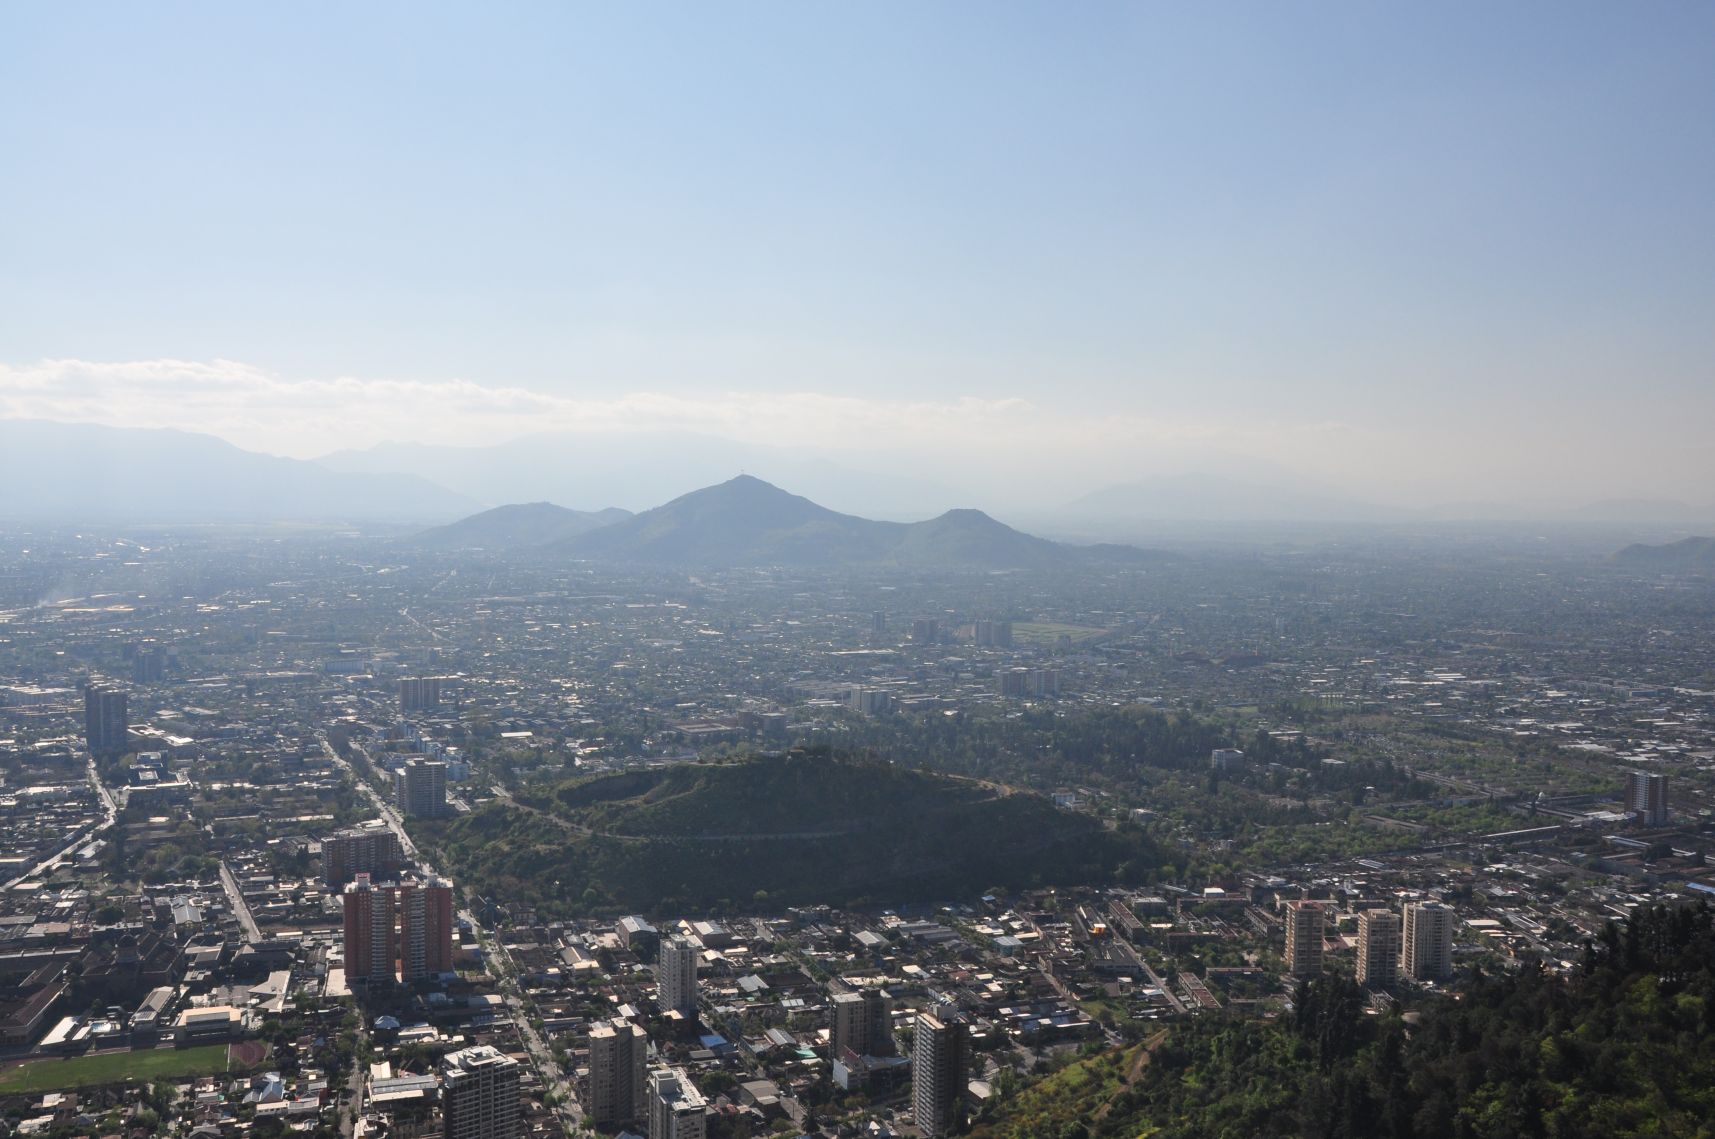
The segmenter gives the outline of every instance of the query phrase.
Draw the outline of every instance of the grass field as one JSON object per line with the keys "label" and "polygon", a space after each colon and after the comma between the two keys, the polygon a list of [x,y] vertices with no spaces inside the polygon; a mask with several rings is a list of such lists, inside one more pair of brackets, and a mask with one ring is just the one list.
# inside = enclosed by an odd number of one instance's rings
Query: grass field
{"label": "grass field", "polygon": [[62,1090],[120,1082],[146,1083],[159,1079],[175,1079],[226,1072],[229,1066],[227,1044],[217,1044],[179,1050],[170,1048],[33,1061],[0,1072],[0,1094]]}

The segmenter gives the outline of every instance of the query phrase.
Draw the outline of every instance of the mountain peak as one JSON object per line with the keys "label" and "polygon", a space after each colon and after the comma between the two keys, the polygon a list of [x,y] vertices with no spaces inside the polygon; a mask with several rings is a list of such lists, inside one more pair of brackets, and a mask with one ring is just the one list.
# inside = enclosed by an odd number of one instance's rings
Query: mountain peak
{"label": "mountain peak", "polygon": [[705,495],[741,496],[754,500],[766,500],[771,498],[794,499],[799,497],[775,485],[753,475],[742,473],[726,481],[691,493]]}
{"label": "mountain peak", "polygon": [[1005,526],[980,509],[970,508],[953,508],[929,521],[940,524],[971,526]]}

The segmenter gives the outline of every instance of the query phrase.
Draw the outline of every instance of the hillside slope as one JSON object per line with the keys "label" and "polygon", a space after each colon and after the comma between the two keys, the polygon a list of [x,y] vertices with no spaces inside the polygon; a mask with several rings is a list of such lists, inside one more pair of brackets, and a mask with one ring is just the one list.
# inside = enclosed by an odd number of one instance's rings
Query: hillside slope
{"label": "hillside slope", "polygon": [[890,558],[903,565],[928,567],[943,566],[985,566],[997,568],[1045,568],[1069,564],[1078,558],[1074,548],[1020,532],[975,509],[957,509],[930,520],[905,526],[893,547]]}
{"label": "hillside slope", "polygon": [[1592,946],[1580,971],[1561,978],[1526,964],[1518,973],[1468,977],[1457,996],[1423,997],[1415,1025],[1393,1010],[1379,1016],[1366,1014],[1364,993],[1349,979],[1327,975],[1299,988],[1291,1013],[1268,1022],[1213,1015],[1174,1025],[1141,1066],[1135,1052],[1107,1052],[1029,1086],[990,1112],[971,1132],[976,1139],[1034,1139],[1040,1137],[1195,1139],[1218,1136],[1366,1139],[1516,1139],[1708,1136],[1715,1104],[1715,913],[1704,903],[1642,910]]}
{"label": "hillside slope", "polygon": [[630,512],[614,508],[593,512],[574,510],[546,502],[500,506],[402,539],[402,543],[418,549],[439,550],[481,549],[495,551],[528,549],[548,545],[631,517]]}
{"label": "hillside slope", "polygon": [[1715,537],[1691,537],[1675,542],[1661,545],[1633,544],[1619,551],[1614,557],[1618,563],[1638,568],[1670,570],[1715,570]]}

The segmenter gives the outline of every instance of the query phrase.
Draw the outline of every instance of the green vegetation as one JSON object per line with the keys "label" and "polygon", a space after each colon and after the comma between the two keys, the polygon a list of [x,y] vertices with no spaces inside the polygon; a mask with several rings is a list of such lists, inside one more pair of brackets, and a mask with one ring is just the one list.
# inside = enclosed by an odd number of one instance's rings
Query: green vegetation
{"label": "green vegetation", "polygon": [[160,1079],[186,1078],[225,1072],[229,1067],[227,1045],[216,1044],[180,1050],[168,1048],[140,1051],[106,1053],[70,1058],[32,1061],[0,1072],[0,1094],[53,1091],[116,1083],[140,1083]]}
{"label": "green vegetation", "polygon": [[[1025,1095],[1005,1105],[996,1115],[979,1119],[974,1133],[999,1139],[1027,1139],[1071,1133],[1066,1128],[1078,1126],[1074,1121],[1086,1116],[1099,1127],[1113,1111],[1121,1096],[1141,1080],[1154,1052],[1170,1035],[1163,1029],[1146,1041],[1125,1047],[1101,1051],[1067,1064],[1033,1084]],[[1037,1130],[1052,1121],[1060,1130]]]}
{"label": "green vegetation", "polygon": [[787,755],[626,773],[565,783],[546,793],[520,795],[517,804],[495,803],[456,821],[417,827],[479,892],[535,904],[548,914],[640,910],[689,912],[818,903],[841,905],[967,898],[991,889],[1147,880],[1158,860],[1152,841],[1133,825],[1111,829],[1089,816],[1056,808],[1037,795],[819,752],[795,751]]}
{"label": "green vegetation", "polygon": [[1115,1051],[1063,1071],[1014,1096],[974,1130],[987,1139],[1039,1136],[1057,1139],[1327,1136],[1333,1139],[1634,1139],[1715,1136],[1715,911],[1704,905],[1646,910],[1590,947],[1581,971],[1563,980],[1528,966],[1515,975],[1471,977],[1458,997],[1431,997],[1414,1025],[1396,1011],[1379,1017],[1366,1012],[1362,992],[1347,980],[1329,977],[1301,986],[1291,1014],[1267,1023],[1212,1016],[1175,1027],[1144,1067],[1128,1068],[1133,1050]]}
{"label": "green vegetation", "polygon": [[[219,859],[208,853],[207,835],[193,818],[181,817],[157,826],[150,823],[151,809],[128,804],[118,817],[118,824],[109,833],[109,841],[101,855],[102,870],[116,881],[136,881],[151,884],[188,878],[206,879],[218,873]],[[147,835],[140,841],[132,841],[140,834]]]}
{"label": "green vegetation", "polygon": [[1430,804],[1418,804],[1388,809],[1383,813],[1389,817],[1428,826],[1433,835],[1456,835],[1487,834],[1517,829],[1528,824],[1525,820],[1490,803],[1481,802],[1458,805],[1438,806]]}

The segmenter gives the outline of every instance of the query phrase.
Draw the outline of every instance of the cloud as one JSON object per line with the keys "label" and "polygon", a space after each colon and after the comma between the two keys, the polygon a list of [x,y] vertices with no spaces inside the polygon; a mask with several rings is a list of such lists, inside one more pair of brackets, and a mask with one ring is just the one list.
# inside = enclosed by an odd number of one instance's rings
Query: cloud
{"label": "cloud", "polygon": [[[0,416],[204,432],[253,450],[304,458],[388,441],[482,445],[549,431],[595,436],[681,432],[824,454],[853,467],[874,467],[979,489],[985,501],[1012,496],[1050,501],[1151,474],[1215,470],[1251,481],[1297,481],[1375,500],[1420,503],[1524,493],[1559,498],[1657,494],[1700,500],[1711,470],[1706,448],[1693,445],[1702,421],[1629,423],[1619,414],[1596,424],[1565,424],[1539,411],[1437,422],[1354,424],[1309,408],[1297,421],[1212,413],[1201,417],[1153,414],[1141,389],[1132,401],[1091,406],[1045,383],[1030,399],[1005,394],[912,398],[808,390],[633,391],[588,395],[476,382],[379,377],[291,378],[240,361],[163,359],[117,362],[52,359],[0,367]],[[1170,387],[1157,377],[1149,390]]]}
{"label": "cloud", "polygon": [[[390,440],[429,443],[494,443],[531,433],[555,431],[602,433],[694,431],[752,443],[806,445],[837,452],[1024,449],[1026,453],[1055,448],[1105,449],[1221,442],[1240,445],[1280,436],[1282,427],[1172,421],[1132,415],[1085,416],[1016,397],[903,400],[817,392],[731,391],[695,394],[648,391],[587,398],[470,381],[376,378],[290,379],[238,361],[155,360],[111,362],[53,359],[22,366],[0,365],[0,416],[144,427],[168,427],[215,434],[247,448],[303,457]],[[1339,425],[1299,425],[1293,433],[1339,431]]]}
{"label": "cloud", "polygon": [[1248,481],[1340,492],[1376,501],[1428,502],[1484,493],[1483,479],[1518,482],[1515,468],[1541,449],[1478,446],[1467,438],[1462,460],[1449,462],[1445,436],[1409,429],[1364,428],[1308,410],[1302,420],[1152,414],[1142,393],[1133,406],[1083,406],[1049,388],[1032,399],[1002,394],[914,398],[806,390],[632,391],[588,395],[454,379],[284,377],[242,361],[165,359],[115,362],[51,359],[23,365],[0,365],[0,416],[200,431],[253,450],[305,458],[387,442],[486,446],[540,433],[577,433],[610,439],[631,434],[690,433],[823,456],[850,469],[868,469],[965,488],[982,502],[1047,505],[1094,489],[1159,474],[1214,471]]}

